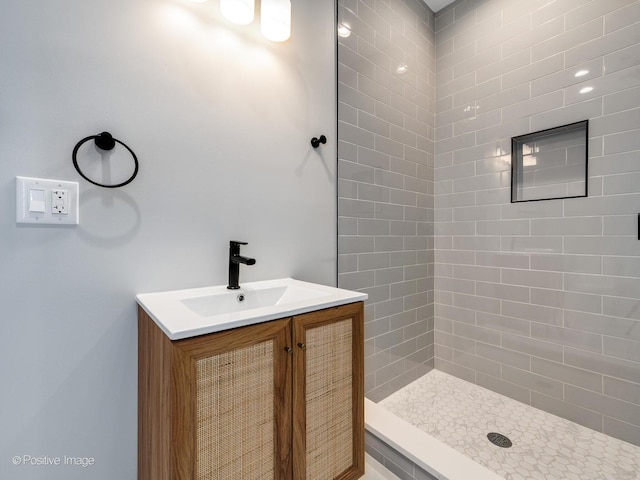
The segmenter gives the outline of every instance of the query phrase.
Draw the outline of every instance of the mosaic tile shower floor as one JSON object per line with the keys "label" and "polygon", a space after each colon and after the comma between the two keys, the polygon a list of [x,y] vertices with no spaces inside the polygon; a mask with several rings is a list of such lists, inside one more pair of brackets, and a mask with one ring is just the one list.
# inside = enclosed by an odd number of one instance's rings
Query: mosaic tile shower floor
{"label": "mosaic tile shower floor", "polygon": [[[409,422],[508,480],[636,480],[640,479],[640,448],[623,441],[613,438],[436,370],[432,371],[378,403],[397,416]],[[506,435],[513,443],[512,448],[501,448],[490,443],[486,436],[490,431]]]}

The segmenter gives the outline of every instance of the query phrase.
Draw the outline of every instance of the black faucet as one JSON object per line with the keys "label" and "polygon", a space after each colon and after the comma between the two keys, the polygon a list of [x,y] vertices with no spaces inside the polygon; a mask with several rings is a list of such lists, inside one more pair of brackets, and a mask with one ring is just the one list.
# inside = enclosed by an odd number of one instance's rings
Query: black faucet
{"label": "black faucet", "polygon": [[247,245],[247,242],[230,241],[229,258],[229,275],[227,288],[232,290],[239,289],[239,266],[241,263],[247,265],[253,265],[257,262],[255,259],[246,257],[240,255],[240,245]]}

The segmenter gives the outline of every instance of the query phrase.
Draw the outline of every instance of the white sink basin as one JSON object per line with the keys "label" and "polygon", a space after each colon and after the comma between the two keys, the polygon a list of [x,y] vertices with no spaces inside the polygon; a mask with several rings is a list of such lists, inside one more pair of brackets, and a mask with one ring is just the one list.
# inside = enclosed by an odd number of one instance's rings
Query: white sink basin
{"label": "white sink basin", "polygon": [[276,319],[363,300],[367,298],[366,294],[291,279],[288,278],[241,284],[240,290],[229,290],[224,286],[219,286],[155,293],[140,294],[136,296],[137,302],[154,320],[170,339],[176,340]]}
{"label": "white sink basin", "polygon": [[197,314],[207,317],[235,312],[240,312],[265,307],[269,307],[307,300],[325,298],[331,294],[328,292],[306,288],[295,285],[288,285],[257,287],[250,285],[238,290],[226,290],[202,296],[181,299],[182,304]]}

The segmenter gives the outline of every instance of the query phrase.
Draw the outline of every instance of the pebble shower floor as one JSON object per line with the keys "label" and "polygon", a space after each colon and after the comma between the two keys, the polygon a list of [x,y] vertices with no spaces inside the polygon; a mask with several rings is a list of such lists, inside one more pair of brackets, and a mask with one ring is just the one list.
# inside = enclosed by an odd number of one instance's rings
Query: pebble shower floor
{"label": "pebble shower floor", "polygon": [[[640,480],[640,448],[561,418],[436,370],[427,374],[378,403],[392,413],[426,432],[508,480]],[[514,444],[509,448],[499,448],[487,439],[488,432],[498,432],[507,436]]]}

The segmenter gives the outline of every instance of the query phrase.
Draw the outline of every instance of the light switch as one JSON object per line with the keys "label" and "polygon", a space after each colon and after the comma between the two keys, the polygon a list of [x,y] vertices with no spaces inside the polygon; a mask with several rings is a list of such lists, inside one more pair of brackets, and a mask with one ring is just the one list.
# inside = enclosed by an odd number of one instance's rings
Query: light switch
{"label": "light switch", "polygon": [[33,188],[29,190],[29,212],[36,213],[45,213],[45,193],[44,189],[33,189]]}
{"label": "light switch", "polygon": [[23,177],[16,177],[16,224],[66,225],[77,225],[79,221],[79,182]]}

